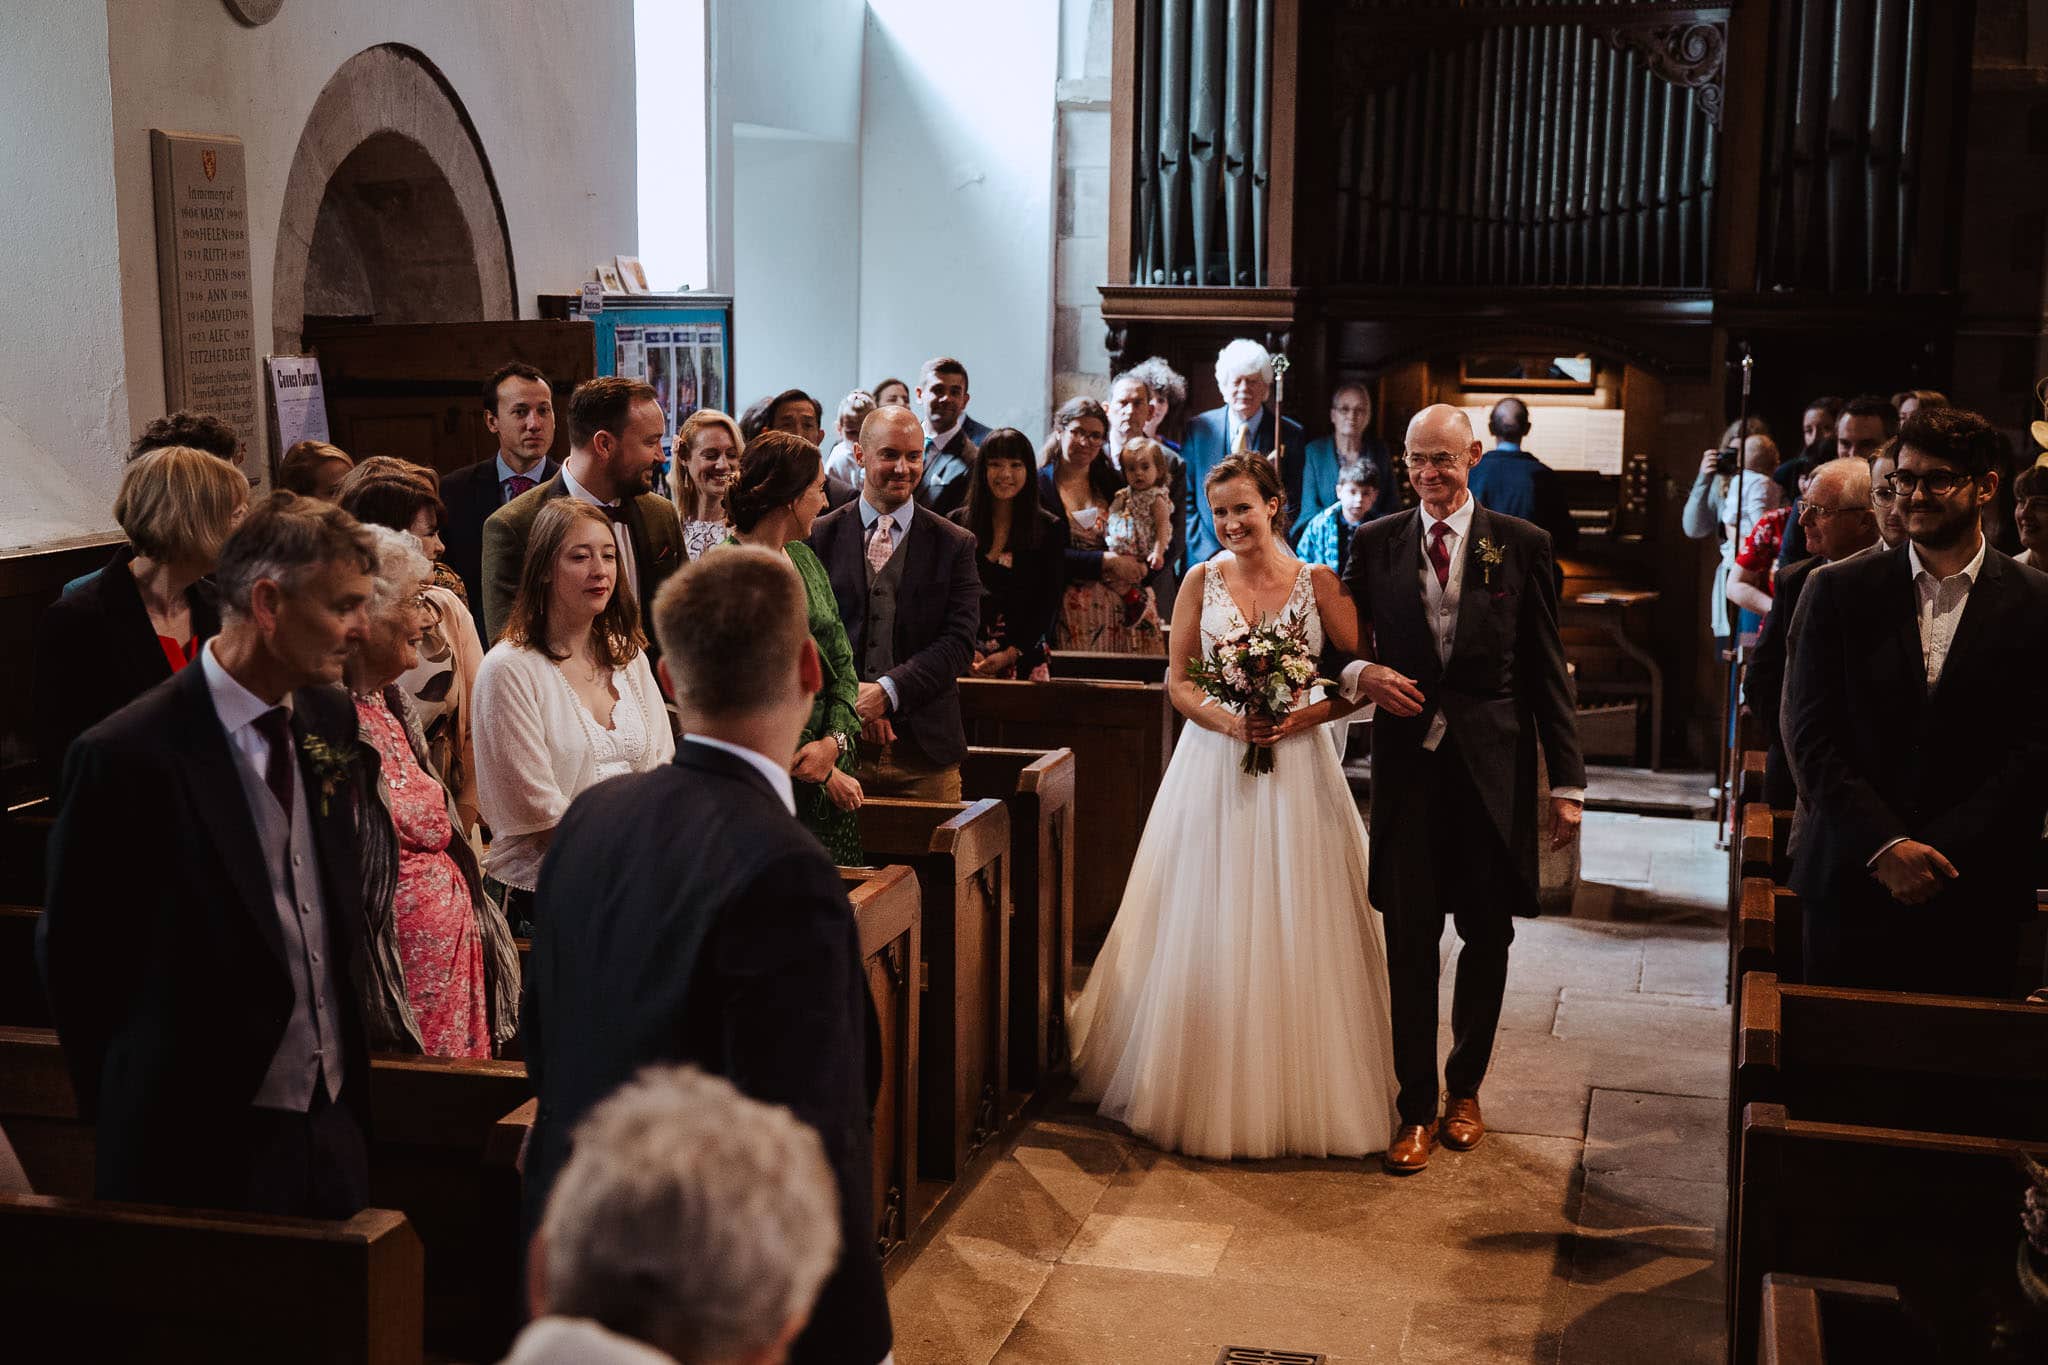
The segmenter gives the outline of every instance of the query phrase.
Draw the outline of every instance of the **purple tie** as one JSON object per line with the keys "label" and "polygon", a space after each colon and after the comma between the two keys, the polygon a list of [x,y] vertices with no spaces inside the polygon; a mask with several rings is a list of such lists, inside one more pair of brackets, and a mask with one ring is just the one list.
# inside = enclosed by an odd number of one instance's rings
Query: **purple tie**
{"label": "purple tie", "polygon": [[263,713],[253,723],[269,744],[265,768],[266,783],[288,820],[292,817],[294,808],[294,789],[291,776],[292,746],[288,712],[281,705]]}
{"label": "purple tie", "polygon": [[1430,541],[1427,552],[1428,559],[1433,566],[1441,588],[1447,588],[1450,565],[1450,556],[1445,546],[1445,539],[1450,529],[1446,522],[1439,521],[1432,524],[1430,530]]}
{"label": "purple tie", "polygon": [[505,481],[506,494],[505,501],[509,502],[537,485],[537,480],[524,475],[514,475]]}

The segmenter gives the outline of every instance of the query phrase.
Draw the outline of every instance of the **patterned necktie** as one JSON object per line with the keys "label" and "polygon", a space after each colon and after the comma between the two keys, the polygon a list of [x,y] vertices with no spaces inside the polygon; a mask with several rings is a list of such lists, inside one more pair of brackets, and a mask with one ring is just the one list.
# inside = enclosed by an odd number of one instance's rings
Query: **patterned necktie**
{"label": "patterned necktie", "polygon": [[524,475],[514,475],[505,481],[506,494],[505,501],[509,502],[536,486],[537,480]]}
{"label": "patterned necktie", "polygon": [[866,557],[871,574],[880,574],[891,558],[894,550],[893,537],[895,523],[893,516],[884,515],[877,518],[868,541]]}
{"label": "patterned necktie", "polygon": [[1428,559],[1432,565],[1441,588],[1447,588],[1451,561],[1444,541],[1451,530],[1446,522],[1439,521],[1433,523],[1430,529],[1430,540],[1427,552]]}
{"label": "patterned necktie", "polygon": [[294,790],[291,773],[292,747],[288,712],[280,705],[262,713],[253,723],[268,743],[269,749],[265,765],[265,781],[288,820],[292,817],[294,809]]}

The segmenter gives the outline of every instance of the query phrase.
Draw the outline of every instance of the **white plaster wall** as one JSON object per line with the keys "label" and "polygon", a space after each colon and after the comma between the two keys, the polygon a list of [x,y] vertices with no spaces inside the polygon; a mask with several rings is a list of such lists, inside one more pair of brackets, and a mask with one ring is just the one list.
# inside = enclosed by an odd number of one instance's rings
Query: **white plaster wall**
{"label": "white plaster wall", "polygon": [[492,0],[352,0],[339,4],[291,0],[272,23],[253,30],[239,25],[218,0],[108,0],[104,6],[37,0],[47,8],[99,9],[110,22],[113,178],[118,203],[119,269],[131,430],[161,412],[164,404],[148,130],[153,127],[239,135],[246,145],[254,312],[258,338],[269,337],[276,233],[292,158],[311,107],[330,76],[349,57],[379,43],[401,43],[419,50],[452,86],[476,130],[502,199],[509,234],[519,316],[534,316],[537,293],[572,291],[599,259],[637,250],[633,0],[523,0],[515,7]]}
{"label": "white plaster wall", "polygon": [[913,375],[923,360],[942,353],[957,356],[970,370],[972,415],[991,426],[1014,425],[1036,438],[1046,427],[1050,390],[1059,0],[1017,0],[963,7],[952,0],[871,0],[863,92],[859,364],[864,372]]}
{"label": "white plaster wall", "polygon": [[733,221],[735,226],[734,412],[758,398],[794,386],[819,398],[828,427],[840,398],[851,389],[869,381],[857,373],[860,244],[850,213],[835,213],[822,205],[858,203],[859,190],[858,144],[741,124],[734,129]]}
{"label": "white plaster wall", "polygon": [[112,529],[110,497],[130,434],[122,344],[111,139],[107,15],[103,6],[68,0],[10,0],[0,26],[0,231],[10,261],[8,303],[0,324],[6,362],[0,365],[0,509],[0,553]]}

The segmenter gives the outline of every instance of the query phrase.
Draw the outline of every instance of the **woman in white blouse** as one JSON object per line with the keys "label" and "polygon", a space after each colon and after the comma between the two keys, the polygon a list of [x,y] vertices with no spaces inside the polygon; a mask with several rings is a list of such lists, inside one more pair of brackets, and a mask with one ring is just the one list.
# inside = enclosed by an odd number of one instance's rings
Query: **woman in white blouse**
{"label": "woman in white blouse", "polygon": [[712,409],[699,409],[684,420],[674,440],[669,489],[683,527],[687,557],[694,562],[707,549],[724,542],[731,533],[727,500],[745,446],[737,423],[728,414]]}
{"label": "woman in white blouse", "polygon": [[548,501],[534,521],[518,592],[502,639],[486,654],[475,684],[475,743],[481,811],[493,835],[483,870],[503,891],[506,914],[518,930],[532,919],[532,889],[554,829],[578,793],[609,777],[652,770],[674,757],[673,736],[637,622],[640,614],[618,570],[616,543],[605,511],[567,496]]}

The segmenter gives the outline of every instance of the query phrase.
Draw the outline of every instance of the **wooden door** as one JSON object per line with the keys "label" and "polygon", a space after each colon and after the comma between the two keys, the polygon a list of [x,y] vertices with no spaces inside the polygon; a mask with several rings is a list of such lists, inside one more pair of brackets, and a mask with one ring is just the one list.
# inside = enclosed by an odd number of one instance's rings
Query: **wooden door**
{"label": "wooden door", "polygon": [[588,321],[516,321],[390,325],[327,323],[308,328],[306,348],[320,359],[333,442],[358,460],[370,455],[391,455],[447,472],[489,457],[497,444],[485,425],[482,386],[488,376],[509,360],[522,360],[542,370],[554,391],[557,419],[551,458],[560,460],[568,453],[567,401],[575,385],[595,375],[595,331]]}

